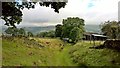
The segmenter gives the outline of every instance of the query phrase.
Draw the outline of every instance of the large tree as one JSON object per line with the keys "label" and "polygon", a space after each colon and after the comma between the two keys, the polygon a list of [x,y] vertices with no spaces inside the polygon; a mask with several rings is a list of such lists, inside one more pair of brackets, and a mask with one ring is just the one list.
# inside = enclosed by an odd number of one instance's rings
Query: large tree
{"label": "large tree", "polygon": [[[2,13],[1,20],[2,18],[5,22],[5,25],[10,26],[16,27],[15,24],[19,24],[22,20],[22,14],[23,16],[22,11],[25,7],[26,8],[30,9],[31,8],[35,8],[35,6],[37,2],[22,2],[21,6],[18,2],[2,2]],[[39,2],[40,6],[44,6],[49,7],[50,5],[52,9],[53,8],[55,12],[59,13],[59,9],[63,7],[64,8],[66,4],[66,2]]]}
{"label": "large tree", "polygon": [[72,17],[74,18],[68,17],[70,18],[65,19],[64,18],[62,23],[63,23],[62,31],[63,29],[62,33],[62,37],[66,38],[64,37],[69,38],[70,37],[70,33],[73,28],[76,27],[80,28],[83,33],[84,31],[84,27],[85,23],[84,25],[84,20],[77,17]]}
{"label": "large tree", "polygon": [[62,24],[61,26],[60,24],[56,25],[56,28],[55,33],[56,37],[64,38],[68,38],[73,41],[70,42],[76,43],[78,40],[82,39],[84,30],[84,24],[85,26],[84,21],[84,20],[80,18],[76,17],[71,18],[71,17],[66,18],[68,19],[63,19]]}
{"label": "large tree", "polygon": [[113,39],[120,39],[120,26],[118,22],[116,21],[109,21],[105,22],[102,26],[101,31],[102,31],[104,35],[108,36],[108,38]]}

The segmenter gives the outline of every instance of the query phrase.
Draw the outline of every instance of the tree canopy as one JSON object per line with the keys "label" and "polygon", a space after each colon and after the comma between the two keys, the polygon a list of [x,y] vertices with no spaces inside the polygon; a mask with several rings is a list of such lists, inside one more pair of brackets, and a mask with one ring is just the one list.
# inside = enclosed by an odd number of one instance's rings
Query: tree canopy
{"label": "tree canopy", "polygon": [[70,33],[73,28],[76,27],[80,28],[83,32],[84,31],[84,27],[85,23],[84,25],[84,20],[77,17],[73,18],[75,17],[72,18],[70,17],[66,19],[63,19],[62,23],[63,23],[62,31],[63,29],[62,33],[62,37],[70,38],[69,37]]}
{"label": "tree canopy", "polygon": [[81,39],[82,39],[83,35],[82,37],[83,30],[82,32],[81,29],[77,27],[74,27],[71,31],[69,36],[73,43],[75,43]]}
{"label": "tree canopy", "polygon": [[57,26],[56,24],[56,32],[55,30],[56,37],[64,38],[68,38],[73,41],[70,42],[76,43],[78,40],[82,39],[84,30],[84,24],[85,26],[84,21],[84,20],[80,18],[76,17],[71,18],[71,17],[66,18],[68,19],[63,19],[62,24],[63,25],[58,24]]}
{"label": "tree canopy", "polygon": [[102,26],[101,31],[102,31],[104,35],[108,36],[108,38],[113,39],[120,39],[120,26],[118,22],[116,21],[109,21],[105,22]]}
{"label": "tree canopy", "polygon": [[[35,8],[35,6],[37,2],[22,2],[21,6],[18,2],[2,2],[2,14],[1,19],[2,19],[5,21],[5,25],[10,26],[16,27],[15,24],[19,24],[22,20],[22,14],[23,16],[22,10],[25,8],[29,8],[27,9],[34,8]],[[50,5],[52,9],[53,8],[55,12],[59,13],[59,9],[62,8],[64,8],[66,4],[66,2],[39,2],[40,6],[44,6],[49,7]]]}

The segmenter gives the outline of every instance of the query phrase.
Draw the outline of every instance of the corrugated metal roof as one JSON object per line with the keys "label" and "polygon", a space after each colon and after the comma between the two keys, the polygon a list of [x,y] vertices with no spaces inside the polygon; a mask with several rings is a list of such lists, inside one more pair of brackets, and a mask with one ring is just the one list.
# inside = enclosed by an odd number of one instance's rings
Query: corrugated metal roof
{"label": "corrugated metal roof", "polygon": [[103,35],[98,34],[92,34],[93,36],[102,37],[108,37]]}

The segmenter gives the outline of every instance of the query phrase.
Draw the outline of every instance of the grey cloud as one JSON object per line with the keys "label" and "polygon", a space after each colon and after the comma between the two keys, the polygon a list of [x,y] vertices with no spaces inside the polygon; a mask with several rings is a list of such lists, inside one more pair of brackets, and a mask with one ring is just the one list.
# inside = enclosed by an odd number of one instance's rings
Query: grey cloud
{"label": "grey cloud", "polygon": [[[86,11],[78,10],[76,12],[76,8],[77,10],[80,6],[79,3],[78,4],[75,4],[76,2],[72,0],[70,0],[66,6],[65,7],[65,8],[60,9],[60,13],[59,14],[54,12],[54,10],[49,7],[44,7],[37,5],[35,9],[25,10],[23,10],[23,26],[26,22],[27,24],[25,25],[38,25],[36,24],[41,25],[46,25],[50,24],[48,25],[60,23],[62,22],[62,19],[66,19],[68,17],[79,17],[85,19],[85,23],[88,24],[100,24],[100,23],[105,21],[106,20],[116,20],[117,18],[116,14],[117,15],[118,15],[115,7],[115,10],[111,11],[113,10],[107,12],[97,11],[99,7],[98,5],[98,7],[94,7],[94,9],[88,9],[87,10],[85,5],[83,5],[83,8],[85,8],[85,9],[82,9]],[[120,14],[119,12],[119,16],[120,18]],[[78,1],[80,0],[78,0],[76,1],[80,2]],[[73,5],[74,4],[76,5]],[[75,7],[76,6],[78,7]]]}
{"label": "grey cloud", "polygon": [[29,10],[25,9],[24,11],[23,9],[23,21],[22,22],[36,23],[43,23],[54,22],[58,21],[59,17],[59,14],[55,13],[51,8],[43,7],[39,6],[39,8],[37,5],[37,8]]}
{"label": "grey cloud", "polygon": [[27,18],[23,21],[25,22],[34,23],[38,23],[49,22],[49,20],[48,19],[44,19],[38,18],[39,19],[35,18],[31,18],[29,19]]}

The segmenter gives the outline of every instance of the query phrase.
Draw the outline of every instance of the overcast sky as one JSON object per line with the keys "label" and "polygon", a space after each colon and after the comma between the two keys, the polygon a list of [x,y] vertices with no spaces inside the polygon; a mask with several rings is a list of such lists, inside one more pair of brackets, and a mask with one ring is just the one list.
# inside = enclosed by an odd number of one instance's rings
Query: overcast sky
{"label": "overcast sky", "polygon": [[112,20],[118,20],[118,3],[120,0],[68,0],[68,2],[66,6],[64,7],[66,8],[61,8],[59,11],[59,13],[54,12],[54,9],[52,9],[49,7],[45,7],[37,5],[36,5],[35,9],[31,9],[29,10],[25,9],[21,12],[23,12],[23,20],[20,24],[19,26],[45,26],[54,25],[62,23],[62,20],[67,18],[68,17],[76,17],[83,18],[85,20],[85,24],[98,24],[98,25],[103,22],[105,21]]}

